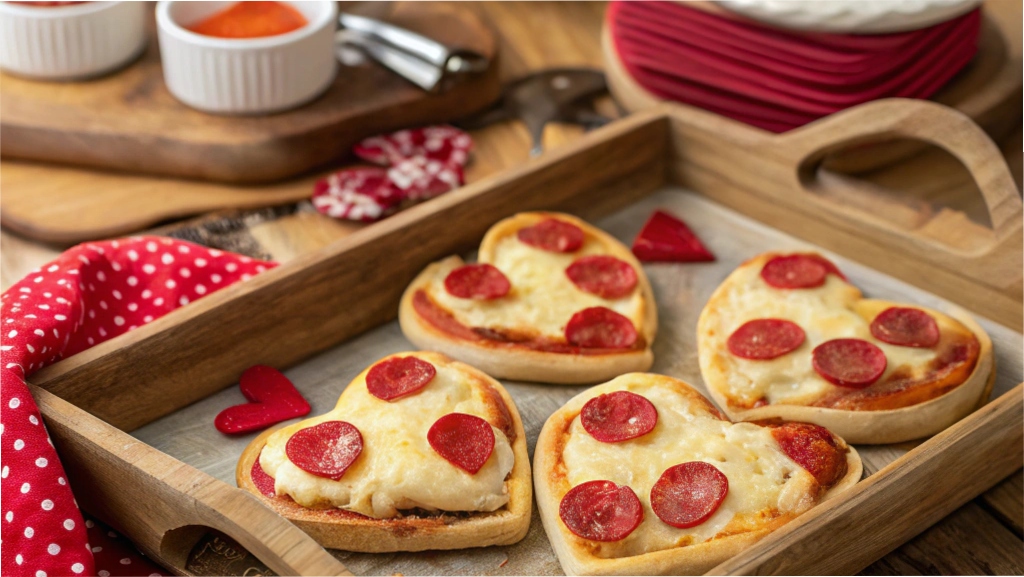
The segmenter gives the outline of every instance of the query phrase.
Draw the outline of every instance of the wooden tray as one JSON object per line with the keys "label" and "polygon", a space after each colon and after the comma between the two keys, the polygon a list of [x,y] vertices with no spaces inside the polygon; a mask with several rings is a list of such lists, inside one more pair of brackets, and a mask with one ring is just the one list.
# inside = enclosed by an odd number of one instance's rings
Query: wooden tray
{"label": "wooden tray", "polygon": [[[625,243],[630,243],[652,211],[659,207],[686,218],[719,259],[713,263],[682,265],[648,264],[645,269],[659,303],[659,333],[654,344],[655,362],[650,371],[680,378],[700,388],[705,395],[696,354],[696,326],[701,307],[721,281],[741,263],[762,250],[797,251],[815,247],[730,210],[709,199],[673,186],[664,186],[638,201],[593,223]],[[228,437],[215,433],[211,427],[216,415],[226,407],[246,402],[237,387],[232,386],[131,432],[133,437],[230,485],[235,485],[235,470],[241,452],[257,434]],[[525,539],[514,546],[426,553],[383,555],[333,552],[356,574],[474,574],[495,571],[506,558],[504,573],[527,575],[559,574],[560,569],[537,515]],[[313,407],[313,414],[321,414],[333,408],[344,386],[377,357],[407,350],[411,347],[394,320],[288,369],[287,375]],[[541,427],[551,412],[588,387],[582,386],[547,386],[506,380],[502,382],[519,406],[529,447],[534,446]],[[859,288],[873,297],[945,309],[951,305],[921,290],[855,263],[830,255]],[[993,341],[999,373],[993,386],[996,397],[1014,387],[1022,378],[1020,351],[1024,344],[1021,334],[990,321],[982,321]],[[858,447],[868,474],[873,474],[914,445]],[[210,574],[232,574],[223,557],[197,550],[187,569],[195,572],[194,563]],[[248,565],[259,567],[259,562],[251,556]]]}
{"label": "wooden tray", "polygon": [[[1022,40],[1019,21],[1020,13],[1012,10],[1011,3],[989,0],[985,5],[977,55],[967,67],[930,99],[960,111],[972,119],[996,140],[1008,135],[1019,122],[1022,91]],[[869,145],[836,150],[823,163],[828,169],[848,173],[858,173],[889,165],[922,151],[921,143],[893,141],[889,142],[874,142]],[[636,82],[625,69],[612,45],[606,24],[603,36],[602,47],[609,89],[623,107],[632,112],[653,107],[665,101]],[[713,3],[698,1],[695,6],[712,11],[726,11]]]}
{"label": "wooden tray", "polygon": [[[225,532],[278,573],[341,574],[343,567],[296,529],[265,509],[256,499],[125,434],[229,386],[245,368],[260,362],[284,368],[393,319],[402,289],[425,264],[445,255],[471,250],[492,222],[521,210],[561,209],[593,218],[627,206],[667,185],[678,185],[775,228],[786,230],[846,257],[924,286],[1020,331],[1021,302],[1005,293],[1021,289],[1021,201],[994,144],[968,119],[941,106],[919,101],[889,100],[850,109],[816,125],[775,136],[699,110],[670,105],[627,118],[515,170],[481,181],[368,227],[322,249],[195,302],[145,326],[33,374],[33,389],[84,508],[126,533],[149,554],[183,572],[190,549],[211,527]],[[850,573],[858,570],[1023,465],[1017,448],[1024,442],[1024,386],[1017,386],[946,431],[908,451],[908,445],[876,448],[885,466],[846,495],[812,510],[719,568],[718,572]],[[953,249],[930,238],[928,226],[910,231],[873,216],[886,208],[859,209],[836,204],[805,170],[834,146],[882,133],[925,139],[948,149],[970,169],[987,201],[994,230],[944,229],[959,243]],[[951,470],[971,472],[938,485],[929,482]],[[834,534],[827,549],[819,543]],[[386,254],[388,269],[377,266]]]}
{"label": "wooden tray", "polygon": [[[346,156],[357,140],[382,132],[410,126],[449,121],[481,110],[500,96],[497,66],[467,78],[441,94],[429,94],[377,64],[339,68],[338,76],[326,93],[310,104],[283,113],[242,118],[206,114],[183,105],[166,90],[154,31],[149,46],[139,61],[124,70],[93,81],[62,83],[40,82],[0,74],[0,153],[3,157],[234,183],[260,183],[287,178]],[[469,10],[437,3],[403,2],[396,6],[389,20],[453,46],[469,48],[494,60],[496,53],[495,35]]]}

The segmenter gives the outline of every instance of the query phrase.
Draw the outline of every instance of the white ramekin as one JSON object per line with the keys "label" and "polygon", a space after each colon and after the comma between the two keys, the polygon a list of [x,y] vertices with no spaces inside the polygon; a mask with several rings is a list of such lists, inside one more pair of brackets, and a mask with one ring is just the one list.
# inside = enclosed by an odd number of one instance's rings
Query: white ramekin
{"label": "white ramekin", "polygon": [[281,35],[247,39],[226,39],[200,35],[184,28],[229,6],[234,2],[193,2],[164,0],[157,4],[158,35],[165,82],[170,92],[186,105],[207,112],[221,114],[254,114],[275,112],[299,106],[319,96],[333,81],[337,68],[334,47],[338,8],[334,1],[300,1],[286,2],[304,14],[308,24],[300,29]]}
{"label": "white ramekin", "polygon": [[118,2],[97,2],[55,7],[37,7],[0,2],[0,68],[7,72],[36,79],[55,80],[72,80],[97,76],[114,70],[130,62],[142,52],[146,45],[145,21],[147,8],[144,2]]}

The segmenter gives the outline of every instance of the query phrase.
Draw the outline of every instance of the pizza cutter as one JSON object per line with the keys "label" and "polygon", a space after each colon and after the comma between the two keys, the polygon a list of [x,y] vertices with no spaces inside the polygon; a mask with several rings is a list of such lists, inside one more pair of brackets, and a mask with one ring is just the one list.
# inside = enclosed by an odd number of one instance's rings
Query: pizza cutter
{"label": "pizza cutter", "polygon": [[493,108],[467,120],[457,123],[460,128],[471,130],[509,119],[519,119],[525,123],[532,139],[531,156],[536,156],[543,152],[542,138],[545,125],[551,121],[578,124],[590,129],[606,124],[612,120],[596,112],[592,106],[592,99],[607,92],[604,74],[600,70],[585,68],[559,68],[541,71],[510,82],[503,87],[502,96]]}

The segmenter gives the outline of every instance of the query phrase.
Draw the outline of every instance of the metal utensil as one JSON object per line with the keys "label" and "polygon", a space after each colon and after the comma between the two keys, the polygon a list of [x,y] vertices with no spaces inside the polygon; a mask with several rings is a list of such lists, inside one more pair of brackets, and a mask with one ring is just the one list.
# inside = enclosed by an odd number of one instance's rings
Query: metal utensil
{"label": "metal utensil", "polygon": [[473,51],[449,48],[443,44],[416,32],[372,18],[342,12],[339,16],[340,28],[336,37],[339,47],[357,47],[384,66],[429,92],[438,92],[447,76],[485,71],[491,63],[487,58]]}
{"label": "metal utensil", "polygon": [[594,111],[591,102],[593,98],[607,92],[604,74],[601,70],[585,68],[560,68],[541,71],[510,82],[503,88],[501,100],[491,109],[456,124],[463,129],[470,130],[508,119],[519,119],[525,123],[532,139],[531,156],[537,156],[543,151],[542,138],[545,125],[550,122],[567,122],[582,125],[588,129],[600,126],[612,120]]}

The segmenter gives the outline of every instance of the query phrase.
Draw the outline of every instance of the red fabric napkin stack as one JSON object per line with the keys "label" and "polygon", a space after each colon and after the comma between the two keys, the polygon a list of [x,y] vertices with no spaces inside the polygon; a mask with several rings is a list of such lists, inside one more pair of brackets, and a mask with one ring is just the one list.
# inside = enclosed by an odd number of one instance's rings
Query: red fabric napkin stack
{"label": "red fabric napkin stack", "polygon": [[148,575],[160,571],[114,535],[83,519],[74,500],[72,490],[25,381],[34,371],[133,329],[215,291],[266,270],[274,264],[166,238],[136,237],[126,239],[84,244],[71,249],[5,291],[0,299],[0,455],[2,462],[2,557],[0,565],[3,574],[31,577],[67,575]]}
{"label": "red fabric napkin stack", "polygon": [[786,131],[845,108],[871,100],[888,97],[928,98],[952,79],[972,59],[977,50],[981,18],[979,9],[930,27],[906,32],[874,35],[832,34],[787,30],[736,17],[709,12],[680,3],[660,1],[638,2],[615,0],[610,5],[606,18],[614,47],[628,73],[640,85],[660,97],[698,106],[752,125],[776,132]]}

